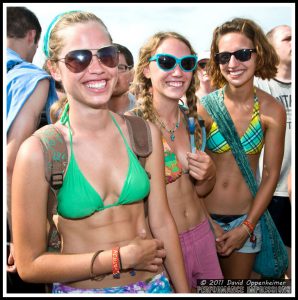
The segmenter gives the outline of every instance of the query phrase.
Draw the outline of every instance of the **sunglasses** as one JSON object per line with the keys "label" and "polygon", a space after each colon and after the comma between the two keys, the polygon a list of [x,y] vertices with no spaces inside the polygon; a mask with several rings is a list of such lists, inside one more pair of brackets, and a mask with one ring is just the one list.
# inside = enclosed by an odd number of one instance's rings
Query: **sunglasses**
{"label": "sunglasses", "polygon": [[198,66],[203,70],[204,70],[207,64],[207,62],[198,62]]}
{"label": "sunglasses", "polygon": [[[56,60],[59,61],[63,61],[68,69],[72,72],[77,73],[84,71],[90,64],[93,56],[96,56],[101,63],[107,67],[112,68],[118,67],[119,59],[119,53],[118,49],[114,46],[107,46],[99,49],[89,49],[75,50],[70,52],[63,58]],[[96,50],[96,54],[92,54],[91,50]]]}
{"label": "sunglasses", "polygon": [[133,66],[129,66],[124,64],[119,64],[118,67],[118,71],[119,73],[123,73],[127,71],[127,70],[131,70]]}
{"label": "sunglasses", "polygon": [[154,61],[156,61],[159,68],[164,71],[169,71],[173,70],[176,66],[178,64],[182,70],[186,72],[190,72],[194,71],[197,66],[197,56],[195,55],[189,55],[178,58],[172,55],[168,54],[156,54],[149,59],[149,62]]}
{"label": "sunglasses", "polygon": [[218,53],[215,55],[215,59],[217,64],[225,64],[229,62],[231,58],[232,55],[234,55],[236,59],[242,62],[244,62],[250,60],[251,56],[251,55],[254,51],[256,54],[256,49],[241,49],[234,52],[224,52]]}

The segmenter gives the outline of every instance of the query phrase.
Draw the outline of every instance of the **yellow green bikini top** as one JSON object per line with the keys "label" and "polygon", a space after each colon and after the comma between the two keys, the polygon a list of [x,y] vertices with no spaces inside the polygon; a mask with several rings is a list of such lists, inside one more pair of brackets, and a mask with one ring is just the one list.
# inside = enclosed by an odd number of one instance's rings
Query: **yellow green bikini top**
{"label": "yellow green bikini top", "polygon": [[[249,125],[246,131],[240,140],[244,148],[246,154],[257,154],[261,152],[264,142],[264,136],[261,124],[259,112],[259,104],[258,99],[255,92],[254,100],[254,104],[252,117]],[[218,129],[216,122],[213,122],[210,130],[207,136],[207,145],[206,143],[208,149],[215,153],[223,153],[229,151],[230,147]]]}
{"label": "yellow green bikini top", "polygon": [[86,179],[84,175],[81,171],[76,161],[73,149],[72,140],[72,136],[68,114],[69,104],[67,104],[61,117],[60,122],[68,125],[71,152],[69,164],[64,179],[63,184],[59,191],[57,196],[58,202],[57,210],[58,214],[66,218],[75,219],[87,217],[98,211],[100,211],[110,207],[134,203],[143,200],[148,195],[150,188],[150,182],[146,173],[146,172],[139,162],[136,156],[130,147],[127,141],[113,115],[110,113],[111,118],[118,129],[124,141],[126,147],[129,160],[129,164],[126,178],[123,185],[119,198],[113,203],[105,206],[102,198]]}

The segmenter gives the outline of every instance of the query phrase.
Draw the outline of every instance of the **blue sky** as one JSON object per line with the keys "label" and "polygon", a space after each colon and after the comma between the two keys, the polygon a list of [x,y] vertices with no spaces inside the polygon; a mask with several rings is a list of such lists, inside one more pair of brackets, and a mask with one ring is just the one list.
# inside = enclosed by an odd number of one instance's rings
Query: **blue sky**
{"label": "blue sky", "polygon": [[239,17],[250,18],[259,24],[263,29],[266,32],[276,25],[286,24],[292,26],[294,32],[294,12],[295,8],[294,3],[265,3],[261,4],[255,3],[234,4],[230,3],[133,3],[56,3],[52,4],[42,3],[5,3],[5,6],[25,6],[34,12],[39,19],[42,27],[42,34],[39,47],[33,62],[41,67],[45,59],[42,50],[43,35],[51,21],[56,15],[68,10],[78,10],[90,11],[94,13],[104,21],[113,39],[113,41],[127,46],[131,51],[136,62],[140,48],[150,36],[159,31],[176,31],[187,37],[197,52],[209,49],[214,28],[235,17]]}

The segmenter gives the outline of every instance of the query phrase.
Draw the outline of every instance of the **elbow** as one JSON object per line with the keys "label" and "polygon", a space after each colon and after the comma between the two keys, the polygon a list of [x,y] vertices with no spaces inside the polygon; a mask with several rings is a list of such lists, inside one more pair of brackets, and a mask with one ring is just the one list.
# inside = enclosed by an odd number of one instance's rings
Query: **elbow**
{"label": "elbow", "polygon": [[23,263],[17,263],[19,262],[15,261],[17,269],[18,274],[20,277],[24,282],[33,283],[43,283],[45,282],[41,280],[43,276],[40,276],[40,275],[37,268],[35,268],[33,263],[27,263],[21,262]]}
{"label": "elbow", "polygon": [[33,272],[32,271],[29,267],[21,266],[17,266],[17,271],[20,277],[24,282],[33,283],[37,283],[36,279]]}

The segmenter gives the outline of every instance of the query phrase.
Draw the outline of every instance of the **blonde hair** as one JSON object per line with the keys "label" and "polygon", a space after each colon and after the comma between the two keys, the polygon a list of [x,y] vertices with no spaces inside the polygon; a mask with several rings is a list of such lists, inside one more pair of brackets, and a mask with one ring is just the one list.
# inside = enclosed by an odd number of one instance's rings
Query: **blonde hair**
{"label": "blonde hair", "polygon": [[226,34],[231,33],[240,33],[244,34],[247,38],[251,40],[253,44],[257,51],[255,76],[264,79],[269,79],[274,78],[277,72],[277,66],[279,62],[278,56],[275,50],[266,37],[262,29],[256,23],[249,19],[235,18],[231,21],[226,22],[215,29],[213,33],[213,37],[211,45],[211,55],[208,67],[208,73],[210,76],[212,82],[214,86],[220,87],[224,86],[227,82],[223,75],[221,73],[219,66],[215,60],[215,55],[219,52],[218,45],[220,38]]}
{"label": "blonde hair", "polygon": [[[169,38],[174,38],[183,42],[190,50],[191,54],[196,54],[189,41],[183,36],[175,32],[158,32],[151,37],[139,51],[139,56],[138,63],[135,69],[135,75],[130,90],[136,97],[137,101],[137,105],[135,112],[141,111],[142,117],[156,124],[158,124],[155,113],[154,112],[152,91],[152,84],[151,79],[146,78],[144,75],[144,70],[149,64],[150,57],[155,54],[156,50],[163,41]],[[195,118],[196,125],[195,135],[196,139],[196,145],[198,149],[201,144],[201,130],[198,121],[197,106],[196,108],[197,97],[195,94],[198,84],[197,67],[193,72],[193,74],[190,85],[186,92],[186,96],[188,109],[188,115]]]}
{"label": "blonde hair", "polygon": [[[98,22],[106,31],[109,38],[112,44],[112,39],[105,25],[102,20],[92,13],[79,11],[75,11],[63,14],[62,14],[58,21],[57,21],[52,29],[51,29],[47,47],[48,47],[48,58],[46,63],[50,63],[55,68],[61,51],[65,45],[65,37],[61,33],[64,29],[68,27],[79,23]],[[61,98],[51,106],[50,115],[52,122],[55,122],[59,119],[60,115],[68,101],[66,97]]]}

